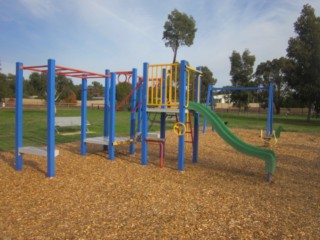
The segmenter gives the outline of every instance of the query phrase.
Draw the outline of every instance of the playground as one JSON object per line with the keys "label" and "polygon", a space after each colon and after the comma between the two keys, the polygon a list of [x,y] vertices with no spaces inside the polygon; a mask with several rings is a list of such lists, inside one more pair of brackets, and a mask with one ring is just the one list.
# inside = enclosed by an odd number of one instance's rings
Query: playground
{"label": "playground", "polygon": [[[55,60],[49,59],[47,65],[26,67],[21,63],[17,63],[16,67],[15,152],[1,152],[0,170],[1,178],[0,232],[5,239],[44,239],[49,238],[66,239],[73,238],[96,239],[179,239],[234,238],[248,239],[313,238],[319,235],[319,151],[320,134],[284,132],[273,146],[270,142],[281,134],[273,129],[273,86],[258,88],[269,91],[266,131],[261,131],[261,138],[256,130],[229,128],[215,111],[212,101],[213,89],[209,88],[206,105],[200,103],[201,67],[193,68],[183,61],[179,64],[143,64],[143,76],[138,76],[137,69],[124,72],[112,72],[108,70],[101,74],[56,65]],[[22,91],[23,70],[48,72],[46,146],[26,146],[24,142]],[[55,117],[54,100],[55,74],[82,78],[81,117]],[[87,120],[87,81],[91,78],[105,78],[105,85],[102,136],[89,137],[88,127],[93,126]],[[122,74],[132,79],[132,91],[127,97],[130,101],[129,137],[120,136],[115,132],[117,118],[115,94],[117,76]],[[56,128],[61,127],[74,125],[80,128],[79,141],[56,145]],[[159,129],[155,132],[149,132],[152,113],[159,116]],[[205,120],[200,127],[200,113]],[[173,125],[172,130],[168,130],[167,125]],[[167,117],[176,119],[170,122]]]}
{"label": "playground", "polygon": [[[266,184],[263,162],[237,152],[212,131],[200,135],[199,160],[197,164],[192,164],[192,154],[187,145],[186,158],[186,171],[180,172],[176,170],[177,137],[171,131],[167,131],[166,155],[163,169],[159,167],[159,145],[149,144],[149,164],[145,167],[140,165],[140,154],[129,155],[127,145],[121,145],[116,148],[115,161],[107,160],[99,145],[91,145],[87,150],[87,156],[79,157],[80,142],[58,145],[60,154],[56,162],[56,178],[46,178],[46,162],[43,157],[25,156],[24,170],[20,173],[14,170],[14,152],[1,152],[0,171],[0,192],[1,198],[0,213],[0,227],[1,237],[5,239],[147,239],[205,239],[209,237],[215,239],[284,239],[288,238],[299,239],[315,239],[320,235],[319,222],[319,184],[320,134],[284,132],[275,149],[277,156],[277,171],[270,184]],[[249,143],[258,146],[263,146],[255,130],[231,129],[240,137]]]}

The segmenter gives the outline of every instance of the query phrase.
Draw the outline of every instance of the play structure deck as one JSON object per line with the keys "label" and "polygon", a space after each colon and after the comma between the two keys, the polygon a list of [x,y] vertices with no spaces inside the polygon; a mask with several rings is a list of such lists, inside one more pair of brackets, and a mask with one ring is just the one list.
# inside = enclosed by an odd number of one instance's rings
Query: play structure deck
{"label": "play structure deck", "polygon": [[[58,134],[60,133],[61,128],[68,127],[81,127],[81,118],[80,116],[76,116],[58,117],[56,115],[55,120],[55,129]],[[90,126],[90,122],[88,120],[86,123],[86,126]],[[88,132],[88,127],[87,130]]]}
{"label": "play structure deck", "polygon": [[[98,137],[87,138],[83,141],[86,143],[89,143],[103,145],[108,146],[109,144],[109,139],[108,137],[100,136]],[[114,146],[130,142],[130,138],[128,137],[115,137],[113,143],[112,143]]]}
{"label": "play structure deck", "polygon": [[[25,146],[26,147],[21,147],[18,149],[18,153],[21,155],[22,154],[28,154],[40,156],[47,157],[47,153],[48,151],[46,147],[41,147]],[[54,155],[56,158],[59,154],[59,150],[55,149],[54,151]]]}
{"label": "play structure deck", "polygon": [[[177,108],[148,108],[147,107],[146,112],[159,113],[177,114],[179,113],[179,109]],[[187,114],[188,113],[188,109],[185,109],[185,113]]]}

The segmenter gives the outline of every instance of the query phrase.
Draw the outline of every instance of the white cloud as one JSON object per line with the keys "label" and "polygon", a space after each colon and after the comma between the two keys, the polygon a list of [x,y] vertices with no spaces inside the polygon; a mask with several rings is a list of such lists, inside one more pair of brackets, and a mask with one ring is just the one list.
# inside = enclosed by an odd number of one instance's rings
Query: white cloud
{"label": "white cloud", "polygon": [[101,33],[108,36],[113,37],[108,34],[114,34],[118,37],[123,37],[122,41],[128,38],[132,39],[143,36],[147,40],[156,43],[158,42],[150,32],[153,29],[152,24],[152,18],[145,12],[143,12],[143,8],[138,8],[128,7],[124,5],[118,7],[117,1],[112,1],[115,3],[109,3],[108,1],[95,0],[91,1],[79,1],[74,5],[78,12],[80,17],[84,23],[91,28],[94,28]]}
{"label": "white cloud", "polygon": [[21,3],[33,16],[41,18],[46,18],[46,17],[54,15],[56,9],[55,6],[54,2],[51,0],[20,0]]}
{"label": "white cloud", "polygon": [[[229,57],[233,50],[243,52],[247,47],[256,57],[256,64],[286,55],[287,40],[294,35],[293,24],[300,14],[303,4],[310,3],[315,9],[318,16],[320,15],[320,0],[240,0],[196,0],[165,0],[161,1],[153,0],[51,0],[19,0],[18,2],[12,1],[2,3],[0,27],[7,30],[0,38],[0,52],[5,53],[0,59],[5,62],[7,58],[20,60],[28,64],[41,64],[49,58],[55,58],[59,64],[92,71],[103,72],[106,67],[112,70],[127,70],[137,66],[141,75],[141,69],[143,62],[158,63],[172,62],[173,53],[171,49],[165,47],[162,39],[163,25],[169,13],[175,8],[188,14],[195,18],[198,29],[194,43],[191,47],[181,47],[178,52],[178,59],[187,59],[193,66],[203,65],[208,66],[218,79],[218,86],[229,85],[229,78],[230,64]],[[23,40],[23,44],[19,43],[19,39]],[[9,71],[14,73],[14,68]]]}
{"label": "white cloud", "polygon": [[[190,49],[182,50],[178,53],[180,56],[184,54],[196,64],[197,61],[210,68],[218,79],[218,86],[229,85],[229,80],[230,62],[229,57],[234,49],[235,50],[242,53],[247,47],[256,57],[256,65],[263,61],[281,57],[286,55],[287,42],[291,36],[294,36],[293,24],[300,14],[304,1],[237,1],[232,0],[220,2],[216,1],[214,4],[200,8],[199,13],[195,12],[198,23],[198,30],[195,43]],[[320,11],[320,1],[315,4],[316,11]],[[205,12],[211,13],[211,15],[205,14]]]}

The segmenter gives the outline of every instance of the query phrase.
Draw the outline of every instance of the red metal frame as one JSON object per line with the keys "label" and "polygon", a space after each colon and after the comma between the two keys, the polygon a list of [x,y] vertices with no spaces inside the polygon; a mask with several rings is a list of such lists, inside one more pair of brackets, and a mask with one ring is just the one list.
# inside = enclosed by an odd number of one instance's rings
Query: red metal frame
{"label": "red metal frame", "polygon": [[[55,68],[55,70],[56,74],[64,76],[72,77],[77,78],[106,78],[111,76],[109,75],[101,74],[83,70],[72,68],[61,66],[56,65]],[[21,69],[25,70],[29,70],[39,72],[43,72],[43,73],[47,72],[47,65],[43,65],[39,66],[22,66]]]}
{"label": "red metal frame", "polygon": [[135,112],[142,104],[142,102],[141,102],[135,107],[136,108],[132,110],[131,113]]}
{"label": "red metal frame", "polygon": [[139,81],[135,88],[120,102],[116,108],[116,112],[117,111],[121,108],[121,106],[125,104],[125,103],[137,89],[138,88],[142,85],[143,81]]}
{"label": "red metal frame", "polygon": [[[83,70],[72,68],[57,65],[56,64],[55,69],[56,74],[64,76],[72,77],[77,78],[104,78],[111,77],[111,75],[107,75]],[[21,66],[20,69],[24,70],[28,70],[37,72],[46,73],[47,71],[47,65],[40,65],[38,66]],[[115,73],[118,75],[118,83],[120,75],[124,75],[126,76],[126,80],[124,81],[128,82],[132,76],[132,71],[119,71]],[[138,76],[139,80],[143,80],[141,76]]]}
{"label": "red metal frame", "polygon": [[159,156],[160,154],[160,159],[159,164],[160,168],[163,168],[164,166],[164,140],[162,139],[148,139],[148,138],[145,140],[148,144],[148,142],[153,143],[158,143],[160,147],[160,151]]}

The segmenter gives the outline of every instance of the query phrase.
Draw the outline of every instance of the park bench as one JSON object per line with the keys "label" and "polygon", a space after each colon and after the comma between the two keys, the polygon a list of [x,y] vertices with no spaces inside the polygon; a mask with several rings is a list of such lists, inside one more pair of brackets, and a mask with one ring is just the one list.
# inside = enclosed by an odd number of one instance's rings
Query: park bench
{"label": "park bench", "polygon": [[[68,117],[55,117],[55,129],[58,134],[60,134],[59,129],[59,128],[68,127],[81,127],[81,118],[80,116],[76,116],[70,117],[70,116]],[[87,126],[91,125],[90,124],[87,120],[86,125]],[[88,128],[87,131],[88,133]],[[79,133],[78,131],[77,133]]]}

